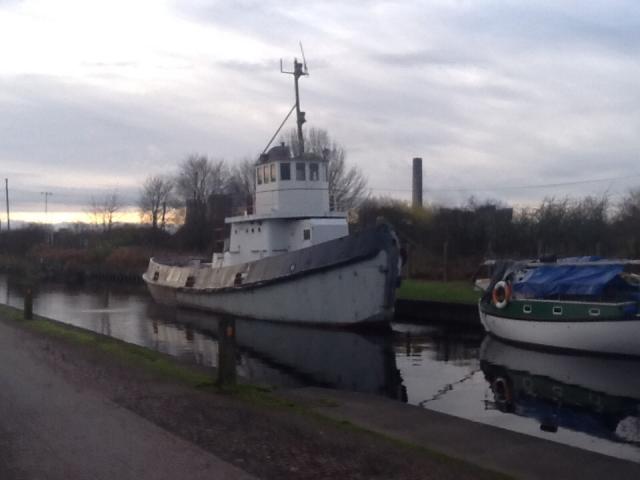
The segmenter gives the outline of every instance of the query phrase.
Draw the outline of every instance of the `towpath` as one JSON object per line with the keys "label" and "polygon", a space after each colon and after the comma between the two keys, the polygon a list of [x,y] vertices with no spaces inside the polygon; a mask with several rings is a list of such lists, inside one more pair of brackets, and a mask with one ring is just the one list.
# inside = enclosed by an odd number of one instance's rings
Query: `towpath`
{"label": "towpath", "polygon": [[235,479],[249,479],[254,478],[241,470],[118,405],[99,393],[68,382],[56,370],[56,365],[48,364],[32,354],[27,334],[0,320],[0,478],[5,480],[22,479],[72,480],[79,479]]}
{"label": "towpath", "polygon": [[619,459],[589,451],[463,419],[378,397],[351,392],[314,388],[290,390],[288,396],[293,400],[306,405],[319,413],[366,428],[373,431],[458,458],[463,458],[477,465],[507,474],[520,479],[600,480],[609,478],[619,480],[640,480],[640,463]]}

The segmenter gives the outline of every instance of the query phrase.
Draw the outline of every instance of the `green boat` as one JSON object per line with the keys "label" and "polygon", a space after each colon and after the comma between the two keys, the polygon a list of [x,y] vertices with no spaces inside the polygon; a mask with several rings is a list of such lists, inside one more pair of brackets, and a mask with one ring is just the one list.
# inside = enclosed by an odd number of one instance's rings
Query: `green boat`
{"label": "green boat", "polygon": [[610,354],[640,356],[640,276],[634,273],[640,266],[640,262],[632,260],[603,260],[591,258],[572,258],[551,262],[528,262],[502,261],[492,262],[493,273],[489,281],[484,282],[484,293],[479,303],[480,317],[485,330],[495,336],[513,342],[563,349]]}

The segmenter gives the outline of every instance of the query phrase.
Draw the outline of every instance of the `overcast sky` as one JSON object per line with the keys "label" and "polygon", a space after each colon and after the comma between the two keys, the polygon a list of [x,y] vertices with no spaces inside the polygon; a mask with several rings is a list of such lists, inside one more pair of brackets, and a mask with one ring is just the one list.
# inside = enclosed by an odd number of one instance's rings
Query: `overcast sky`
{"label": "overcast sky", "polygon": [[49,206],[52,211],[83,211],[92,195],[115,189],[132,204],[140,184],[150,174],[170,173],[192,151],[233,161],[259,154],[293,103],[292,77],[279,73],[279,60],[299,56],[298,41],[303,42],[311,76],[301,80],[301,100],[310,126],[325,128],[347,150],[348,160],[366,171],[373,194],[410,198],[412,156],[424,157],[425,201],[459,204],[471,195],[523,205],[551,196],[612,195],[613,199],[640,184],[640,3],[633,1],[429,1],[378,2],[374,1],[178,1],[0,0],[0,177],[9,179],[14,211],[43,211],[43,191],[53,192]]}

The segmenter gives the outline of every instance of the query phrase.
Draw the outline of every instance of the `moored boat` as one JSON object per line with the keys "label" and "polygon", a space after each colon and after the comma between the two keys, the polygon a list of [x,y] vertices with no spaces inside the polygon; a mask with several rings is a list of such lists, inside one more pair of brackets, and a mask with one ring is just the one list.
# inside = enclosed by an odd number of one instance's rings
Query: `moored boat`
{"label": "moored boat", "polygon": [[346,213],[335,210],[330,199],[327,157],[304,152],[302,125],[305,120],[299,106],[298,79],[307,73],[303,65],[295,60],[293,73],[295,82],[299,154],[294,156],[285,144],[272,148],[261,155],[255,165],[255,195],[253,213],[227,218],[226,222],[231,226],[227,251],[214,253],[210,262],[194,261],[181,262],[152,258],[143,278],[156,302],[252,318],[321,325],[346,326],[364,323],[387,323],[393,314],[396,289],[399,277],[399,250],[396,236],[386,224],[349,235]]}
{"label": "moored boat", "polygon": [[608,354],[631,355],[640,355],[640,277],[632,272],[638,265],[638,261],[622,260],[602,260],[591,258],[575,258],[551,262],[496,262],[493,275],[479,303],[480,317],[484,328],[490,333],[505,340],[548,347]]}

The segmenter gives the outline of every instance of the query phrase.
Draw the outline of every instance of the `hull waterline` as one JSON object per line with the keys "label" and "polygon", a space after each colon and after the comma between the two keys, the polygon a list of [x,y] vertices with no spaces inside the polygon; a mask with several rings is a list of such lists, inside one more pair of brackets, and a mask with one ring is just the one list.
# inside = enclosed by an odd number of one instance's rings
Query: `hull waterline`
{"label": "hull waterline", "polygon": [[640,356],[640,318],[623,320],[589,321],[576,321],[530,320],[514,319],[498,316],[484,311],[481,305],[480,310],[481,321],[486,331],[504,340],[526,344],[570,350],[618,355]]}

